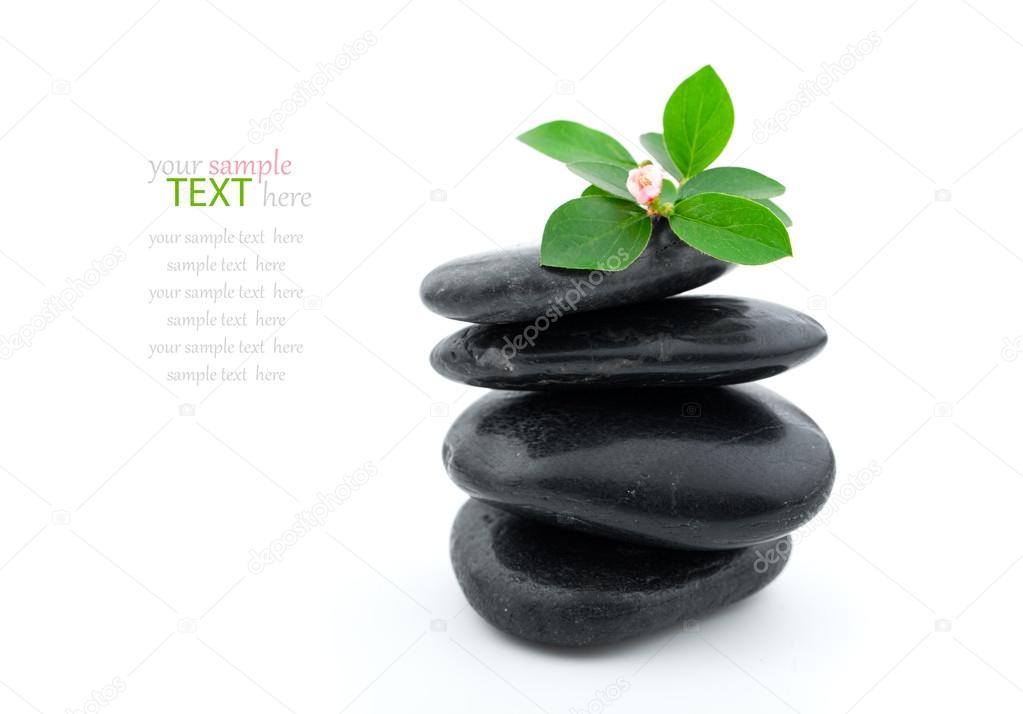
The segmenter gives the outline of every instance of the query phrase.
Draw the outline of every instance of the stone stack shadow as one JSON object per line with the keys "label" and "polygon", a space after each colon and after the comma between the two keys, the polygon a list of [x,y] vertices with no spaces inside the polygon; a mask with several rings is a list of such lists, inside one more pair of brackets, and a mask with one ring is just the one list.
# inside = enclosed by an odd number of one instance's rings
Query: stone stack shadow
{"label": "stone stack shadow", "polygon": [[789,560],[792,532],[822,508],[834,482],[835,463],[830,445],[818,426],[794,405],[764,387],[747,383],[776,375],[812,358],[826,344],[826,332],[815,320],[789,308],[754,299],[712,296],[673,296],[712,281],[732,267],[680,243],[660,221],[644,254],[625,271],[604,273],[541,268],[536,247],[467,257],[437,267],[422,282],[421,297],[431,311],[473,324],[439,342],[430,357],[435,370],[453,380],[494,390],[471,405],[455,420],[443,444],[443,462],[452,480],[472,497],[454,519],[450,552],[458,581],[473,609],[496,627],[527,640],[566,646],[605,644],[689,621],[756,592],[775,578]]}

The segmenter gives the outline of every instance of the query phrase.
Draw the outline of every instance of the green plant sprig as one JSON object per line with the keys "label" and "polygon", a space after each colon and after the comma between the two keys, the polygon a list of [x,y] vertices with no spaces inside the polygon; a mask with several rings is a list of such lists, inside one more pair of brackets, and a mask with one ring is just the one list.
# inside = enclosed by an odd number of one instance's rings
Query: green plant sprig
{"label": "green plant sprig", "polygon": [[[654,219],[666,219],[673,233],[695,249],[722,260],[745,265],[766,264],[793,254],[786,226],[792,225],[787,215],[771,200],[785,192],[784,185],[755,171],[737,167],[708,168],[726,147],[734,126],[734,112],[729,93],[715,71],[707,65],[681,83],[668,99],[663,116],[663,133],[644,133],[639,141],[654,160],[637,162],[617,140],[599,131],[571,121],[551,121],[517,137],[532,148],[566,164],[568,169],[590,183],[580,196],[559,206],[546,222],[541,249],[541,264],[549,267],[613,270],[626,269],[643,251],[650,239]],[[659,192],[652,182],[663,176]],[[662,173],[675,177],[675,183]]]}

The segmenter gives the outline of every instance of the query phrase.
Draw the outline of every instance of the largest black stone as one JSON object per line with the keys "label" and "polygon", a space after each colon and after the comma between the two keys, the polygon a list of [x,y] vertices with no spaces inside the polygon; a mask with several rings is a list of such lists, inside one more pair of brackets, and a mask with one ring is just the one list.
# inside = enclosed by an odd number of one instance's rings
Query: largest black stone
{"label": "largest black stone", "polygon": [[487,621],[504,631],[535,642],[566,646],[596,645],[614,642],[693,619],[753,594],[775,578],[787,562],[792,542],[788,537],[752,548],[722,551],[680,551],[637,546],[555,528],[470,500],[457,515],[451,535],[451,555],[456,577],[471,606]]}
{"label": "largest black stone", "polygon": [[648,544],[678,548],[721,549],[751,545],[779,537],[807,522],[823,505],[834,481],[835,462],[829,443],[817,425],[794,405],[763,387],[751,386],[698,389],[620,390],[597,392],[496,392],[485,396],[466,409],[449,429],[443,448],[444,464],[456,484],[475,497],[514,512],[569,527]]}
{"label": "largest black stone", "polygon": [[656,220],[648,247],[631,266],[618,272],[608,272],[547,268],[540,265],[539,246],[476,255],[458,259],[439,266],[427,275],[420,286],[421,299],[430,310],[452,319],[480,323],[505,323],[527,321],[648,301],[677,294],[710,282],[734,266],[710,257],[681,242],[672,232],[664,220]]}
{"label": "largest black stone", "polygon": [[431,364],[442,375],[471,385],[500,389],[540,389],[586,387],[734,384],[758,380],[779,374],[815,356],[828,340],[824,327],[808,316],[787,307],[753,299],[721,296],[684,296],[635,306],[569,316],[538,327],[532,323],[469,326],[441,341],[431,353]]}

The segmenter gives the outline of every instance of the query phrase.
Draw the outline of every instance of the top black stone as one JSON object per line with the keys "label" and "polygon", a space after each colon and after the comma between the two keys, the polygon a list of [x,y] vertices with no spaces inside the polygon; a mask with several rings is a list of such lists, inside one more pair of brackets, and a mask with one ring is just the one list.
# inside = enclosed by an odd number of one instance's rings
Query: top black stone
{"label": "top black stone", "polygon": [[448,318],[470,322],[493,324],[532,321],[542,316],[550,317],[645,302],[677,294],[713,281],[734,266],[706,255],[681,242],[663,220],[656,220],[649,246],[631,266],[619,272],[557,269],[542,267],[539,262],[539,247],[531,247],[481,254],[458,259],[439,266],[424,278],[420,291],[422,300],[429,309]]}

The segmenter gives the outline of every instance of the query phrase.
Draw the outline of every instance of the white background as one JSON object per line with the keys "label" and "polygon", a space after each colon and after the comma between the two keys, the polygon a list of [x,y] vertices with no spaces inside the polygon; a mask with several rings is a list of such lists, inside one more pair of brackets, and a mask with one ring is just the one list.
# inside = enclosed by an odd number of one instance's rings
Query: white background
{"label": "white background", "polygon": [[[1023,9],[991,0],[833,3],[675,2],[507,2],[256,3],[18,3],[0,9],[1,335],[14,334],[52,295],[118,245],[128,258],[0,368],[0,712],[96,711],[92,692],[121,683],[103,712],[649,711],[878,712],[903,709],[1013,711],[1023,708],[1021,640],[1023,448],[1019,435],[1021,254],[1019,216],[1023,115],[1017,79],[1023,69]],[[769,383],[814,416],[832,439],[840,467],[831,510],[803,530],[784,575],[761,594],[693,625],[611,648],[575,653],[533,647],[496,632],[466,606],[447,561],[448,527],[463,497],[442,472],[440,445],[453,416],[478,395],[432,373],[426,360],[433,343],[459,326],[428,313],[418,302],[418,281],[435,264],[468,253],[538,240],[548,212],[583,187],[568,171],[513,140],[517,133],[555,117],[581,121],[619,137],[635,152],[638,134],[658,129],[663,103],[678,81],[708,62],[716,66],[736,101],[736,132],[720,163],[753,167],[785,182],[797,257],[775,266],[741,269],[702,290],[765,298],[809,312],[828,328],[832,341],[819,359]],[[167,336],[145,290],[169,281],[145,236],[157,230],[204,230],[233,221],[305,232],[306,245],[264,253],[288,261],[285,278],[323,303],[296,303],[278,336],[306,345],[282,385],[170,386],[145,346]],[[276,146],[296,164],[286,187],[313,192],[312,209],[170,208],[167,186],[149,182],[147,159],[263,158]],[[378,43],[265,142],[248,142],[249,121],[265,115],[366,30]],[[258,575],[248,569],[251,549],[264,549],[318,498],[368,462],[377,471],[326,521]],[[807,107],[784,109],[806,83],[873,31],[881,43]],[[788,128],[757,144],[755,121],[788,112]]]}

